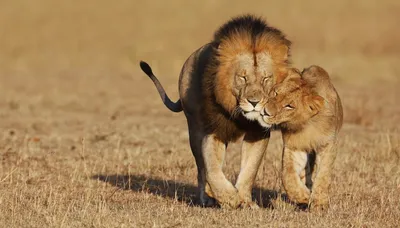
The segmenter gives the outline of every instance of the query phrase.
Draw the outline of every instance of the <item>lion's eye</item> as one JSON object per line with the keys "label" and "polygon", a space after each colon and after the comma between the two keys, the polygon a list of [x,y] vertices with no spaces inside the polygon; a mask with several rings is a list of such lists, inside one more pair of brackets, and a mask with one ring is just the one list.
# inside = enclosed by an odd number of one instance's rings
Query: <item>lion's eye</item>
{"label": "lion's eye", "polygon": [[287,105],[283,108],[290,110],[294,109],[295,107],[289,104]]}
{"label": "lion's eye", "polygon": [[[263,77],[262,82],[265,83],[269,80],[270,80],[273,75],[272,73],[269,73],[267,76]],[[268,73],[264,72],[264,76],[265,75]]]}

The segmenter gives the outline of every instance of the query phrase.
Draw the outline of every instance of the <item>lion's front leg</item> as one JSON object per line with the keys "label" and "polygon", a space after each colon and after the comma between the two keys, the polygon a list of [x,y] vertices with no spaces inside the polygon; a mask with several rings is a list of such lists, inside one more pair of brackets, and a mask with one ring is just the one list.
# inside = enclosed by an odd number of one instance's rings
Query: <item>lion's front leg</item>
{"label": "lion's front leg", "polygon": [[242,146],[241,157],[241,168],[236,184],[236,188],[237,188],[242,202],[241,205],[243,207],[258,208],[258,205],[252,201],[252,197],[251,194],[253,185],[260,165],[268,145],[270,134],[269,132],[263,134],[251,132],[245,135]]}
{"label": "lion's front leg", "polygon": [[233,186],[231,182],[227,180],[222,170],[222,168],[225,156],[226,148],[225,144],[217,139],[215,135],[206,135],[203,140],[202,145],[202,152],[204,159],[205,168],[206,174],[206,178],[207,182],[210,186],[212,194],[218,202],[222,207],[232,208],[236,208],[240,205],[240,200],[237,189]]}
{"label": "lion's front leg", "polygon": [[331,178],[331,175],[336,155],[336,151],[334,148],[334,142],[328,144],[319,150],[316,154],[316,159],[315,163],[316,167],[315,172],[315,177],[314,184],[312,189],[311,198],[311,209],[323,209],[327,207],[329,203],[329,190]]}
{"label": "lion's front leg", "polygon": [[198,174],[197,178],[198,180],[198,193],[200,205],[206,207],[212,207],[216,205],[216,200],[214,199],[211,191],[209,185],[206,180],[206,170],[203,157],[202,150],[202,142],[204,137],[204,133],[200,130],[198,125],[196,124],[196,120],[191,119],[193,118],[188,118],[189,134],[190,146],[194,157],[196,162]]}

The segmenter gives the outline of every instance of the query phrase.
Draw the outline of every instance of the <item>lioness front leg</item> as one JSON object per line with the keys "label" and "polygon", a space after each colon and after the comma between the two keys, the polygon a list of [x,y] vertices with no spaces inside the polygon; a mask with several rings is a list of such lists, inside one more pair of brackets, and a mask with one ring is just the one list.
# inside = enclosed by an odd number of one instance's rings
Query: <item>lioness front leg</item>
{"label": "lioness front leg", "polygon": [[310,190],[306,186],[304,181],[302,181],[300,176],[303,174],[305,175],[304,171],[307,161],[307,153],[302,151],[298,151],[290,149],[291,148],[284,147],[282,163],[282,175],[283,185],[286,192],[290,200],[300,204],[308,204],[310,195]]}
{"label": "lioness front leg", "polygon": [[236,208],[240,205],[240,200],[237,189],[233,186],[231,182],[227,180],[222,170],[226,149],[225,144],[216,138],[216,136],[211,134],[204,137],[202,145],[202,152],[204,160],[206,174],[206,178],[207,182],[210,186],[213,195],[218,202],[222,207],[232,208]]}
{"label": "lioness front leg", "polygon": [[325,209],[329,204],[329,190],[331,178],[331,175],[336,155],[336,151],[334,148],[334,142],[328,144],[322,148],[316,154],[316,159],[315,163],[316,167],[315,172],[315,177],[314,184],[312,189],[311,198],[311,204],[310,202],[311,209]]}
{"label": "lioness front leg", "polygon": [[266,134],[254,133],[247,133],[244,138],[243,141],[241,153],[241,169],[236,183],[236,187],[238,190],[241,201],[241,206],[243,207],[258,208],[258,205],[252,201],[252,196],[251,194],[253,185],[260,165],[268,145],[270,134],[269,130]]}

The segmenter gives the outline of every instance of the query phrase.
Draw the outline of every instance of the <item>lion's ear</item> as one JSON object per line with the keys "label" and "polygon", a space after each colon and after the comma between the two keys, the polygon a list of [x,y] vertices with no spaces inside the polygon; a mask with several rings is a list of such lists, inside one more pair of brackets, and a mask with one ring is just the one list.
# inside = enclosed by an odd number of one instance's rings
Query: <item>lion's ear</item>
{"label": "lion's ear", "polygon": [[323,108],[325,100],[324,99],[324,98],[318,95],[312,95],[309,97],[309,101],[308,106],[310,110],[313,114],[314,115],[316,114]]}

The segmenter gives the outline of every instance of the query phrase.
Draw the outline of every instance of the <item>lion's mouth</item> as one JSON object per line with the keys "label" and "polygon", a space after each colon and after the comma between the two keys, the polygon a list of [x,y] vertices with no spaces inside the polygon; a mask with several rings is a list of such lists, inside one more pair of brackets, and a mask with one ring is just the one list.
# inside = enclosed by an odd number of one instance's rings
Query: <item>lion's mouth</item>
{"label": "lion's mouth", "polygon": [[242,110],[242,113],[244,117],[250,120],[255,120],[259,118],[260,114],[260,112],[254,110],[250,111],[248,111]]}
{"label": "lion's mouth", "polygon": [[243,115],[244,114],[257,113],[259,116],[260,114],[261,113],[255,110],[248,111],[242,110]]}

